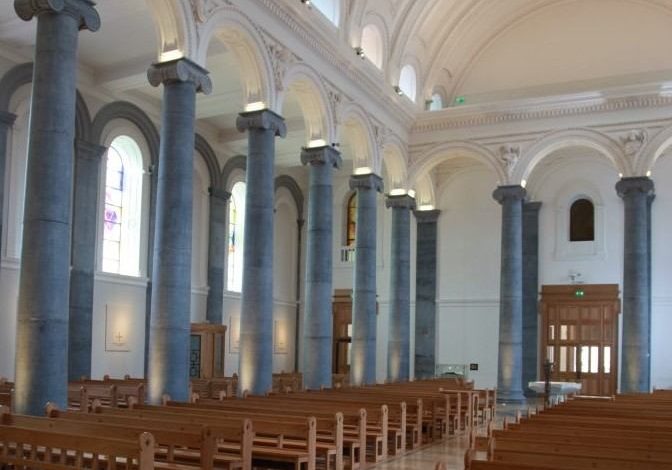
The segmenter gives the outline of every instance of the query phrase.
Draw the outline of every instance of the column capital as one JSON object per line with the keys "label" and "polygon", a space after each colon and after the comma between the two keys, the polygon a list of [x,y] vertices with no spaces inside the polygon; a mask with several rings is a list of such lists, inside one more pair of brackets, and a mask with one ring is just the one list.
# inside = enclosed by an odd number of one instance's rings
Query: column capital
{"label": "column capital", "polygon": [[331,146],[321,146],[323,147],[302,148],[301,155],[301,161],[303,165],[326,165],[333,166],[334,169],[341,169],[342,159],[340,152]]}
{"label": "column capital", "polygon": [[228,202],[230,200],[231,194],[231,193],[223,189],[211,186],[208,190],[211,198],[217,199],[224,202]]}
{"label": "column capital", "polygon": [[93,32],[97,31],[100,27],[100,18],[98,13],[95,8],[95,3],[90,0],[14,0],[14,7],[17,14],[22,20],[29,21],[34,17],[46,12],[69,14],[78,20],[80,30],[87,29]]}
{"label": "column capital", "polygon": [[285,138],[287,131],[286,124],[283,117],[272,111],[267,109],[262,110],[245,112],[240,113],[236,122],[237,129],[241,132],[251,129],[270,130],[274,131],[276,136]]}
{"label": "column capital", "polygon": [[0,125],[5,125],[3,126],[9,127],[13,126],[14,123],[17,117],[15,114],[5,111],[0,111]]}
{"label": "column capital", "polygon": [[358,175],[351,175],[349,182],[350,189],[373,189],[377,191],[382,193],[384,186],[383,181],[381,177],[373,173]]}
{"label": "column capital", "polygon": [[398,208],[411,210],[415,209],[416,205],[415,199],[407,194],[401,195],[388,195],[385,202],[387,208]]}
{"label": "column capital", "polygon": [[616,191],[620,198],[625,198],[637,193],[642,193],[648,196],[654,195],[654,182],[648,177],[624,177],[616,185]]}
{"label": "column capital", "polygon": [[441,212],[440,210],[414,210],[413,212],[417,220],[417,223],[436,223]]}
{"label": "column capital", "polygon": [[508,185],[506,186],[499,186],[493,193],[493,198],[502,205],[506,201],[512,200],[515,201],[523,201],[527,194],[526,189],[519,185]]}
{"label": "column capital", "polygon": [[207,95],[211,93],[212,89],[212,83],[208,75],[208,71],[185,57],[171,61],[163,62],[152,64],[147,72],[148,81],[152,86],[156,87],[162,84],[167,84],[179,82],[190,82],[194,84],[197,92],[201,92]]}
{"label": "column capital", "polygon": [[99,162],[107,150],[107,147],[96,144],[80,139],[76,139],[75,146],[75,152],[76,158],[81,159],[94,161]]}

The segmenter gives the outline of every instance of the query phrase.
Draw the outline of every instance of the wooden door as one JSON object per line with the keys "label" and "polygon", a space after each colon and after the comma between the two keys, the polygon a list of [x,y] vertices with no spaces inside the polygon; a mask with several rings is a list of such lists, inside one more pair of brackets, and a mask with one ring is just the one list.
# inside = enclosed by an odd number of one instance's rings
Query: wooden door
{"label": "wooden door", "polygon": [[583,395],[609,396],[616,393],[617,380],[618,338],[618,315],[620,311],[620,305],[618,285],[558,285],[542,287],[541,311],[542,317],[541,366],[548,359],[555,365],[551,380],[581,382]]}

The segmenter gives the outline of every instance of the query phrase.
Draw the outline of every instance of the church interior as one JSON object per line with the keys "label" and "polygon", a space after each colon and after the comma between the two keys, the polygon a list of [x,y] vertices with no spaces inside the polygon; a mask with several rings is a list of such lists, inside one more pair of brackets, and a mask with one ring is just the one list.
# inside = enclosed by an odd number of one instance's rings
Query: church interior
{"label": "church interior", "polygon": [[4,0],[0,10],[0,468],[205,469],[497,469],[672,468],[672,291],[672,248],[665,231],[672,228],[672,176],[672,55],[672,0]]}

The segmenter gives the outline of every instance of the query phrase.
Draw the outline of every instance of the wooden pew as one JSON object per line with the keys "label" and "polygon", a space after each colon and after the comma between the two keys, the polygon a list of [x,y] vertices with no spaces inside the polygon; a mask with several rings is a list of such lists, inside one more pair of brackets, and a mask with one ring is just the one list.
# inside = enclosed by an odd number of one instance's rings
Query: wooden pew
{"label": "wooden pew", "polygon": [[52,470],[62,470],[86,468],[104,468],[108,470],[154,470],[154,437],[148,433],[142,433],[137,439],[131,440],[117,439],[86,435],[70,434],[61,432],[36,430],[4,425],[0,425],[0,463],[15,468],[48,468]]}

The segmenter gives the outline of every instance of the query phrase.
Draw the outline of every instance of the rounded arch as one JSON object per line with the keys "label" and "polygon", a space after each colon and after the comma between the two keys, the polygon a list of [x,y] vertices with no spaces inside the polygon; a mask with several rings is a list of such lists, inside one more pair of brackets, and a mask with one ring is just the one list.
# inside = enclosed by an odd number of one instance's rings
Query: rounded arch
{"label": "rounded arch", "polygon": [[211,187],[219,188],[220,184],[220,175],[221,173],[216,155],[214,151],[205,138],[201,135],[197,133],[195,136],[195,150],[203,159],[208,170],[210,183]]}
{"label": "rounded arch", "polygon": [[472,142],[464,141],[456,141],[438,145],[432,148],[419,158],[417,163],[412,167],[409,173],[409,184],[416,187],[418,186],[418,182],[426,175],[437,165],[450,159],[460,157],[469,157],[482,163],[494,171],[497,176],[498,181],[500,185],[508,184],[508,178],[506,172],[499,161],[495,153],[483,146]]}
{"label": "rounded arch", "polygon": [[402,66],[399,76],[399,88],[412,102],[416,103],[418,95],[418,72],[416,68],[413,64],[407,63]]}
{"label": "rounded arch", "polygon": [[389,31],[385,19],[378,14],[373,12],[367,12],[362,21],[362,28],[358,42],[363,49],[366,57],[380,70],[385,70],[387,63],[387,52],[389,49]]}
{"label": "rounded arch", "polygon": [[[12,97],[20,87],[32,83],[33,71],[33,62],[28,62],[14,67],[4,74],[0,82],[0,111],[5,111],[9,112],[10,102]],[[75,138],[87,141],[91,141],[91,119],[89,110],[87,104],[78,89],[76,95],[75,134]]]}
{"label": "rounded arch", "polygon": [[[207,67],[207,56],[209,45],[215,36],[226,45],[235,57],[240,69],[240,79],[243,86],[245,104],[263,102],[267,108],[278,111],[277,102],[275,83],[272,62],[263,38],[251,20],[239,11],[231,7],[225,7],[219,9],[202,25],[197,57],[197,61]],[[276,53],[282,54],[281,50]]]}
{"label": "rounded arch", "polygon": [[659,157],[672,146],[672,126],[668,126],[657,133],[653,138],[648,140],[640,150],[637,156],[634,176],[643,176],[652,171]]}
{"label": "rounded arch", "polygon": [[520,184],[528,179],[537,164],[550,154],[559,149],[573,146],[586,147],[596,150],[610,160],[620,175],[627,176],[632,176],[631,166],[618,142],[606,135],[590,129],[569,129],[548,134],[536,142],[523,153],[519,162],[515,165],[510,184]]}
{"label": "rounded arch", "polygon": [[222,169],[221,175],[219,179],[220,185],[220,189],[222,189],[230,192],[230,188],[232,187],[234,182],[232,180],[236,173],[244,173],[246,170],[246,163],[247,157],[244,155],[238,155],[227,160]]}
{"label": "rounded arch", "polygon": [[318,140],[324,140],[325,146],[335,141],[336,133],[334,111],[329,105],[328,95],[320,76],[310,67],[304,63],[295,63],[286,73],[283,82],[282,91],[278,96],[277,107],[281,115],[286,96],[290,91],[296,94],[305,122],[307,143]]}
{"label": "rounded arch", "polygon": [[389,181],[386,185],[390,190],[397,189],[408,189],[407,159],[401,143],[398,138],[389,137],[383,145],[382,160],[386,170]]}
{"label": "rounded arch", "polygon": [[143,136],[148,147],[151,164],[155,166],[158,162],[159,148],[159,135],[156,128],[150,119],[142,109],[131,103],[127,102],[115,102],[106,105],[97,113],[92,124],[91,137],[94,143],[102,144],[103,134],[105,129],[111,121],[119,119],[128,121],[138,128],[138,129]]}
{"label": "rounded arch", "polygon": [[341,140],[347,141],[352,144],[352,157],[354,169],[366,167],[371,169],[374,173],[379,174],[381,170],[379,152],[374,136],[373,126],[368,115],[361,106],[355,103],[350,103],[342,109],[339,119],[338,137]]}
{"label": "rounded arch", "polygon": [[415,192],[416,206],[418,210],[431,210],[435,208],[436,204],[436,192],[434,182],[430,174],[426,173],[424,176],[420,176],[416,181],[415,188]]}
{"label": "rounded arch", "polygon": [[298,219],[303,219],[304,197],[300,187],[294,178],[288,175],[280,175],[275,178],[274,186],[276,193],[279,189],[284,188],[290,193],[295,204]]}
{"label": "rounded arch", "polygon": [[[157,36],[158,49],[157,53],[158,61],[162,62],[186,57],[192,59],[197,58],[198,34],[196,30],[196,15],[203,15],[199,2],[185,2],[158,0],[145,0],[153,20]],[[198,63],[203,66],[203,61]]]}

